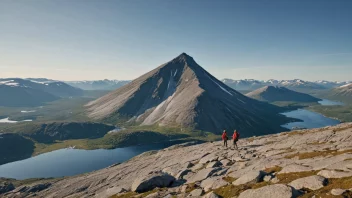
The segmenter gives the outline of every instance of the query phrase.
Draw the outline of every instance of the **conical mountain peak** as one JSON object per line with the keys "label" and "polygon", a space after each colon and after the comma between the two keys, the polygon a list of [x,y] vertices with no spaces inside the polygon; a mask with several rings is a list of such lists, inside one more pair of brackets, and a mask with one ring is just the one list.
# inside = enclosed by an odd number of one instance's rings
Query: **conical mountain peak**
{"label": "conical mountain peak", "polygon": [[189,65],[196,63],[192,57],[187,54],[183,52],[184,53],[182,53],[171,61],[171,62],[176,63],[187,63]]}
{"label": "conical mountain peak", "polygon": [[[187,128],[191,128],[209,132],[218,133],[224,129],[237,129],[245,132],[242,134],[256,134],[260,132],[262,134],[284,130],[279,126],[287,121],[286,117],[278,114],[281,110],[279,107],[249,99],[226,85],[213,76],[194,61],[192,57],[185,53],[181,53],[180,55],[168,62],[141,76],[130,83],[98,99],[87,104],[87,108],[88,116],[94,119],[127,119],[130,124],[147,125],[154,125]],[[275,123],[271,122],[275,119]]]}

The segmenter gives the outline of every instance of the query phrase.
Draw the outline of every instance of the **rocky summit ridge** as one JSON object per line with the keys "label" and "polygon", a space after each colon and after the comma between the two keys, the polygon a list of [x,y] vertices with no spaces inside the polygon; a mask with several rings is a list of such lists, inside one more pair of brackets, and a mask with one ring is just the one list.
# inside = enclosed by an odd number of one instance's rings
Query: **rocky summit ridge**
{"label": "rocky summit ridge", "polygon": [[16,187],[15,189],[8,183],[6,187],[0,185],[0,189],[10,189],[11,191],[0,196],[7,197],[112,197],[118,198],[131,197],[212,197],[265,198],[318,197],[352,197],[352,123],[345,123],[336,126],[307,130],[303,130],[249,138],[239,140],[239,150],[223,147],[221,142],[212,142],[196,145],[190,143],[174,146],[158,151],[147,152],[121,164],[113,165],[104,169],[81,175],[53,180],[45,180]]}
{"label": "rocky summit ridge", "polygon": [[185,53],[182,54],[170,61],[145,74],[126,85],[86,105],[89,117],[99,120],[106,120],[113,122],[123,119],[122,123],[128,122],[140,125],[154,125],[185,128],[190,128],[220,134],[224,128],[232,131],[235,127],[243,132],[244,136],[260,135],[278,132],[286,130],[279,126],[287,122],[287,118],[279,114],[283,110],[279,107],[255,100],[247,97],[229,87],[217,79],[196,63],[194,59]]}

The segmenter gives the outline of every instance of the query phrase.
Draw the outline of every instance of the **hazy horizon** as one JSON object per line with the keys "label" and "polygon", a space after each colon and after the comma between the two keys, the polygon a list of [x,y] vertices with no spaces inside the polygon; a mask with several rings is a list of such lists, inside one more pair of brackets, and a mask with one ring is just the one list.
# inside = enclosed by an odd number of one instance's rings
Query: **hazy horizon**
{"label": "hazy horizon", "polygon": [[352,65],[352,13],[352,1],[345,0],[329,1],[283,1],[275,0],[264,4],[259,1],[225,1],[196,0],[192,1],[122,1],[64,0],[58,1],[48,0],[28,1],[22,0],[14,1],[0,0],[0,25],[1,29],[0,42],[0,78],[16,77],[23,78],[46,78],[65,81],[115,79],[120,80],[132,80],[185,52],[194,58],[198,64],[218,78],[267,80],[272,79],[300,79],[310,81],[324,80],[337,81],[351,81]]}

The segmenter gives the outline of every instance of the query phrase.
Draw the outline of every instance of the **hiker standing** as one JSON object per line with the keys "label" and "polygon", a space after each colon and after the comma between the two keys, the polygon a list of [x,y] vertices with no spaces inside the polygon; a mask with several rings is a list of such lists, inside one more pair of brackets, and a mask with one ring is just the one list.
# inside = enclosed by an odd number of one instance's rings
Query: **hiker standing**
{"label": "hiker standing", "polygon": [[227,130],[224,130],[222,135],[222,139],[225,147],[227,147],[227,143],[228,137],[226,131]]}
{"label": "hiker standing", "polygon": [[239,138],[240,134],[236,131],[238,130],[234,130],[234,133],[232,137],[233,141],[234,148],[238,149],[237,142]]}

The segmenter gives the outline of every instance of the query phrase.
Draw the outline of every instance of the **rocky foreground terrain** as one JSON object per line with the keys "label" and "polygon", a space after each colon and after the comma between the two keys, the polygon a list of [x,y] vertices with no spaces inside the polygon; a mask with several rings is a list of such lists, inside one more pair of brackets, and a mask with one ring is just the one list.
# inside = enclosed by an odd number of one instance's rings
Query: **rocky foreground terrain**
{"label": "rocky foreground terrain", "polygon": [[104,169],[78,176],[55,180],[44,180],[30,184],[14,187],[9,182],[0,184],[0,193],[15,188],[15,189],[0,196],[9,197],[113,197],[117,198],[134,197],[209,197],[269,198],[278,197],[282,198],[301,197],[352,197],[352,123],[346,123],[336,126],[317,129],[296,131],[239,140],[239,150],[223,147],[221,142],[212,142],[196,145],[184,144],[175,146],[159,151],[147,152],[124,163],[114,165]]}

